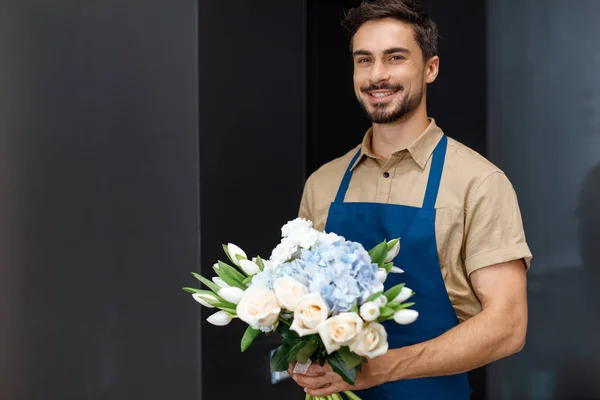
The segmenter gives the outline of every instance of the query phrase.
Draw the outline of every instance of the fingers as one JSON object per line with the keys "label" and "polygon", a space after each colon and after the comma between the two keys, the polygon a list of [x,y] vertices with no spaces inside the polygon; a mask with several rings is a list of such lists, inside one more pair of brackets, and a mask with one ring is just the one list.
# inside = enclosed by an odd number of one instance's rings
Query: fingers
{"label": "fingers", "polygon": [[291,362],[289,366],[287,371],[290,376],[293,376],[293,371],[295,367],[296,363],[297,362]]}
{"label": "fingers", "polygon": [[349,385],[342,381],[342,382],[335,383],[325,387],[313,389],[304,389],[308,394],[314,397],[325,397],[336,393],[340,393],[346,390],[350,389]]}
{"label": "fingers", "polygon": [[322,366],[321,366],[317,363],[312,363],[306,373],[303,375],[312,376],[322,376],[328,373],[333,372],[331,368],[327,363]]}
{"label": "fingers", "polygon": [[310,389],[316,389],[324,387],[329,386],[334,382],[335,377],[326,375],[322,376],[316,377],[301,375],[295,375],[294,380],[302,387]]}

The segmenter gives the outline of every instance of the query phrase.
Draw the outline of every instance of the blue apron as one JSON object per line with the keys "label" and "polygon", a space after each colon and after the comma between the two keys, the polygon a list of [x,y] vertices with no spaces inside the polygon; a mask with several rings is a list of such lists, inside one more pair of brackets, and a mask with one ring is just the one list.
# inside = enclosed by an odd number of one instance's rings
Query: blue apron
{"label": "blue apron", "polygon": [[[352,176],[351,167],[360,155],[360,150],[354,157],[344,176],[335,199],[330,208],[326,226],[326,232],[335,232],[348,240],[360,242],[366,249],[370,249],[385,239],[401,238],[401,250],[394,263],[406,271],[401,274],[390,274],[385,283],[386,289],[403,282],[416,293],[410,301],[417,303],[412,307],[419,312],[419,318],[411,325],[400,325],[391,320],[384,323],[388,336],[389,345],[391,349],[417,344],[437,337],[459,324],[458,320],[448,296],[441,272],[438,256],[435,228],[435,205],[443,169],[447,145],[447,137],[443,136],[433,153],[426,191],[422,207],[375,203],[359,203],[343,202]],[[364,400],[426,399],[437,400],[467,400],[471,396],[467,375],[463,373],[458,375],[403,380],[392,382],[366,390],[355,392]]]}

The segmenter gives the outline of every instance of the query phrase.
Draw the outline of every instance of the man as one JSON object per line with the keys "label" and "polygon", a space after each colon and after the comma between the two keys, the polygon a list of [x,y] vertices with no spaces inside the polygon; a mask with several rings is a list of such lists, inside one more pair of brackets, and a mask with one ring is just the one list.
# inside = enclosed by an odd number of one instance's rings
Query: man
{"label": "man", "polygon": [[327,366],[312,365],[306,374],[294,374],[293,378],[312,396],[322,396],[354,388],[363,399],[468,399],[470,393],[466,372],[517,352],[524,347],[527,324],[526,271],[532,258],[524,234],[518,202],[511,184],[503,172],[472,150],[445,135],[426,111],[426,89],[438,76],[439,59],[436,55],[437,27],[415,0],[376,0],[359,6],[348,13],[344,23],[352,35],[355,95],[373,123],[361,144],[343,156],[324,165],[307,180],[300,209],[300,217],[311,219],[317,229],[335,232],[369,248],[384,239],[401,238],[401,250],[396,262],[406,273],[389,276],[385,287],[404,282],[417,293],[411,300],[420,314],[416,322],[406,326],[387,324],[390,352],[369,361],[358,375],[356,385],[352,388]]}

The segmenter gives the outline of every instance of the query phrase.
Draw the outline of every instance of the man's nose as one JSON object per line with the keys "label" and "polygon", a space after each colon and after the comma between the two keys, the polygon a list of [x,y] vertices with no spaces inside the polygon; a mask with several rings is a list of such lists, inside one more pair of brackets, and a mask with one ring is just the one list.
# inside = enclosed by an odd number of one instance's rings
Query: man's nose
{"label": "man's nose", "polygon": [[377,84],[389,80],[390,78],[389,72],[383,62],[377,60],[373,65],[370,75],[369,79],[371,84]]}

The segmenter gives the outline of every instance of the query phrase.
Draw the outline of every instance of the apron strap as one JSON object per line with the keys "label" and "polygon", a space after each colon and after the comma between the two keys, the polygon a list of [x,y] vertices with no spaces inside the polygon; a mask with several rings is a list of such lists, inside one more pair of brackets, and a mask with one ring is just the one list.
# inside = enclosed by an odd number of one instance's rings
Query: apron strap
{"label": "apron strap", "polygon": [[443,170],[448,140],[446,135],[444,135],[436,147],[433,153],[429,176],[425,195],[423,203],[423,208],[434,209],[437,198]]}
{"label": "apron strap", "polygon": [[361,149],[359,149],[355,156],[354,156],[347,169],[344,176],[339,188],[335,199],[335,203],[343,203],[345,198],[346,193],[352,176],[352,170],[351,172],[352,167],[360,156],[361,152]]}

